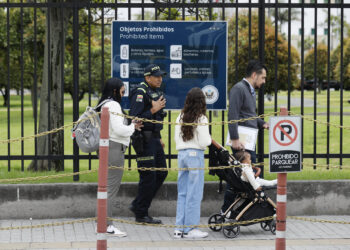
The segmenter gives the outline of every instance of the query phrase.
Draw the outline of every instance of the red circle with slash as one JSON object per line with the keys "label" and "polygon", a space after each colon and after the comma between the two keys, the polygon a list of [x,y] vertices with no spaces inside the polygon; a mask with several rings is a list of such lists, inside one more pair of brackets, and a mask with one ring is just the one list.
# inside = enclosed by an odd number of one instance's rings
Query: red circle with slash
{"label": "red circle with slash", "polygon": [[[290,145],[296,141],[298,133],[297,127],[296,126],[292,121],[288,120],[284,120],[280,121],[274,126],[273,131],[273,137],[276,142],[277,143],[282,146],[286,146]],[[292,137],[280,126],[282,123],[286,123],[291,124],[295,131],[295,133],[294,137]],[[281,130],[282,133],[289,139],[290,139],[290,142],[284,143],[283,143],[276,138],[276,131],[277,129]]]}

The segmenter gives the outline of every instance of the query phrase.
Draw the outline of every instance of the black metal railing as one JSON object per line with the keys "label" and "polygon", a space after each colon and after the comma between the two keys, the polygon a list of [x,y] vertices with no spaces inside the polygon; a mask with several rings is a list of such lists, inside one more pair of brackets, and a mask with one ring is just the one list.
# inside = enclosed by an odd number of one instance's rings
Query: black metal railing
{"label": "black metal railing", "polygon": [[[305,116],[305,83],[306,79],[305,68],[309,71],[310,65],[306,63],[306,38],[313,41],[312,47],[317,53],[313,53],[313,99],[312,116],[315,121],[320,118],[318,112],[320,104],[318,102],[320,59],[318,53],[320,35],[317,32],[320,22],[326,23],[327,32],[325,40],[326,50],[326,81],[326,121],[331,122],[331,109],[339,108],[339,125],[344,125],[344,94],[350,89],[344,65],[344,42],[349,34],[343,29],[350,15],[350,2],[342,1],[275,1],[255,0],[237,1],[213,0],[149,1],[145,0],[135,1],[64,1],[54,0],[12,1],[0,1],[1,18],[0,23],[0,56],[1,70],[6,73],[0,74],[1,87],[6,105],[7,116],[2,119],[2,138],[12,139],[16,129],[13,120],[18,119],[11,101],[11,90],[20,91],[20,137],[31,132],[26,131],[27,122],[24,89],[31,89],[32,133],[36,134],[43,129],[49,130],[64,122],[77,120],[84,107],[78,102],[86,91],[88,105],[96,104],[93,100],[94,94],[100,91],[104,80],[108,77],[110,41],[109,36],[111,20],[161,19],[194,20],[228,20],[230,29],[235,31],[229,36],[230,58],[229,71],[235,69],[229,77],[230,87],[242,77],[242,68],[247,60],[254,58],[270,63],[269,72],[272,80],[266,87],[259,90],[258,101],[258,114],[267,113],[264,100],[266,91],[274,95],[273,111],[277,112],[280,105],[278,98],[280,89],[287,91],[286,103],[288,110],[296,109],[293,105],[292,90],[298,88],[300,92],[300,114]],[[62,137],[62,149],[57,151],[57,140],[51,136],[45,136],[47,150],[42,150],[41,138],[20,142],[20,153],[14,154],[10,143],[2,146],[0,161],[7,161],[7,168],[9,172],[15,161],[20,161],[20,168],[23,172],[31,160],[33,169],[38,169],[38,162],[47,161],[47,169],[51,169],[54,161],[73,160],[73,171],[78,172],[80,160],[87,160],[91,170],[92,160],[98,158],[94,155],[80,155],[77,145],[73,143],[73,154],[65,151],[64,145],[70,143]],[[311,158],[316,165],[318,158],[325,158],[328,165],[331,159],[338,159],[341,166],[344,158],[350,158],[350,152],[343,146],[347,136],[342,128],[338,129],[339,149],[333,149],[330,142],[333,128],[327,127],[325,152],[318,151],[318,124],[313,122],[312,128],[313,134],[312,151],[302,153],[304,158]],[[336,67],[331,68],[332,58],[335,48],[331,46],[331,30],[336,30],[333,35],[339,40],[338,49],[339,59]],[[331,102],[331,87],[329,83],[333,80],[339,82],[339,107]],[[264,133],[259,133],[257,155],[260,162],[267,158],[264,142]],[[171,146],[171,125],[168,125],[168,165],[177,156]],[[299,21],[300,33],[297,39],[300,44],[299,48],[294,48],[292,29]],[[247,33],[247,55],[243,56],[240,42],[243,31]],[[226,111],[218,112],[209,111],[209,120],[213,121],[213,116],[221,116],[220,121],[226,121]],[[38,116],[45,111],[39,108],[39,94],[42,102],[47,98],[48,108],[45,116]],[[71,95],[73,103],[72,111],[64,106],[66,93]],[[313,35],[306,35],[305,26],[309,26],[313,22]],[[129,168],[134,157],[129,147],[127,157]],[[224,145],[226,128],[222,125],[220,140]],[[26,143],[33,150],[33,154],[26,154]],[[54,163],[54,168],[61,171],[65,166]],[[54,102],[56,98],[52,93],[58,93],[60,101]],[[168,111],[168,121],[172,120],[172,112]],[[41,125],[40,119],[47,119],[45,126]],[[64,118],[67,113],[73,113],[70,119]],[[54,69],[53,59],[60,65]],[[293,18],[292,13],[298,9],[298,14]],[[54,38],[60,40],[60,45],[56,45]],[[339,14],[336,19],[333,14],[336,10]],[[300,55],[295,56],[295,50],[299,50]],[[59,88],[61,92],[54,92],[54,88]],[[242,22],[243,18],[247,18],[247,23]],[[79,180],[79,176],[75,176],[73,180]],[[59,121],[53,119],[57,114]]]}

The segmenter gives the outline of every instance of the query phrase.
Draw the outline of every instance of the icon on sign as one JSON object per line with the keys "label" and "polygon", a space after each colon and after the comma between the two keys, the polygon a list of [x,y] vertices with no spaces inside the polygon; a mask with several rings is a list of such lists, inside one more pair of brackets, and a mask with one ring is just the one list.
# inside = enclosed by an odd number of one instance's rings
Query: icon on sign
{"label": "icon on sign", "polygon": [[182,78],[182,64],[170,64],[170,78],[174,78],[177,79]]}
{"label": "icon on sign", "polygon": [[280,121],[274,126],[273,131],[273,137],[276,142],[277,143],[281,146],[288,146],[292,144],[296,141],[298,135],[298,131],[297,126],[291,121],[287,120],[284,120]]}
{"label": "icon on sign", "polygon": [[182,45],[171,45],[170,48],[170,59],[173,60],[182,60]]}
{"label": "icon on sign", "polygon": [[216,102],[218,100],[219,96],[219,92],[217,88],[215,86],[211,85],[206,85],[206,86],[202,88],[202,90],[206,98],[206,104],[212,104]]}
{"label": "icon on sign", "polygon": [[129,58],[129,45],[121,45],[120,48],[120,58],[124,60],[128,60]]}
{"label": "icon on sign", "polygon": [[129,95],[129,82],[123,82],[124,84],[125,90],[124,97],[128,97]]}
{"label": "icon on sign", "polygon": [[120,77],[123,78],[129,78],[129,64],[125,63],[121,63],[123,64],[120,64]]}

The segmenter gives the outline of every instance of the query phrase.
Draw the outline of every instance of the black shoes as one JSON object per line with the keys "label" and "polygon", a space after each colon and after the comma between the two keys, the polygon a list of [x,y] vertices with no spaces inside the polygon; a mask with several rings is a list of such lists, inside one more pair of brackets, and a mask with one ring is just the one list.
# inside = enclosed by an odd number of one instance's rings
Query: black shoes
{"label": "black shoes", "polygon": [[129,206],[129,210],[135,214],[136,216],[136,209],[132,204]]}
{"label": "black shoes", "polygon": [[162,224],[162,221],[157,219],[155,219],[147,215],[142,217],[138,217],[136,213],[136,209],[132,204],[129,206],[129,210],[134,213],[136,219],[134,220],[139,223],[157,224]]}
{"label": "black shoes", "polygon": [[156,224],[162,224],[162,221],[157,219],[155,219],[149,216],[146,216],[142,217],[136,217],[136,222],[141,223]]}

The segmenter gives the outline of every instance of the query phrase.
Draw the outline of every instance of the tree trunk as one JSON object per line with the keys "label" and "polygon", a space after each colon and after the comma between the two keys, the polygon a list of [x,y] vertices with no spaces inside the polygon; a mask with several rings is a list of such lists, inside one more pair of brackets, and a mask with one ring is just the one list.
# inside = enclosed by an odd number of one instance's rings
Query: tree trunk
{"label": "tree trunk", "polygon": [[34,111],[36,107],[35,106],[35,97],[34,93],[36,92],[36,100],[37,102],[39,98],[40,100],[40,87],[35,88],[37,89],[34,88],[34,84],[32,84],[31,89],[31,101],[33,113],[33,119],[35,119],[35,113]]}
{"label": "tree trunk", "polygon": [[[64,64],[64,56],[62,56],[63,51],[61,50],[63,42],[63,49],[65,44],[66,28],[71,11],[67,9],[63,9],[63,18],[61,16],[62,13],[60,8],[49,8],[46,14],[46,34],[48,34],[48,30],[50,27],[50,44],[48,43],[48,39],[46,39],[45,44],[44,57],[42,85],[40,93],[40,101],[39,133],[63,126],[63,115],[61,111],[62,104],[62,92],[63,72],[61,72],[61,65]],[[45,136],[39,137],[38,140],[38,155],[64,155],[63,135],[63,131],[62,131]],[[49,160],[36,160],[37,167],[33,161],[28,168],[30,170],[37,170],[42,171],[49,170]],[[51,168],[57,171],[63,170],[64,160],[51,160]],[[63,19],[63,30],[61,30],[61,20]],[[49,10],[50,12],[50,25],[48,21]],[[50,58],[48,58],[48,53],[50,53]],[[49,90],[50,92],[50,99],[49,96]],[[50,128],[49,125],[49,119],[50,121]]]}
{"label": "tree trunk", "polygon": [[9,92],[9,91],[6,87],[4,91],[1,90],[1,93],[3,97],[4,101],[3,106],[6,107],[8,106]]}

